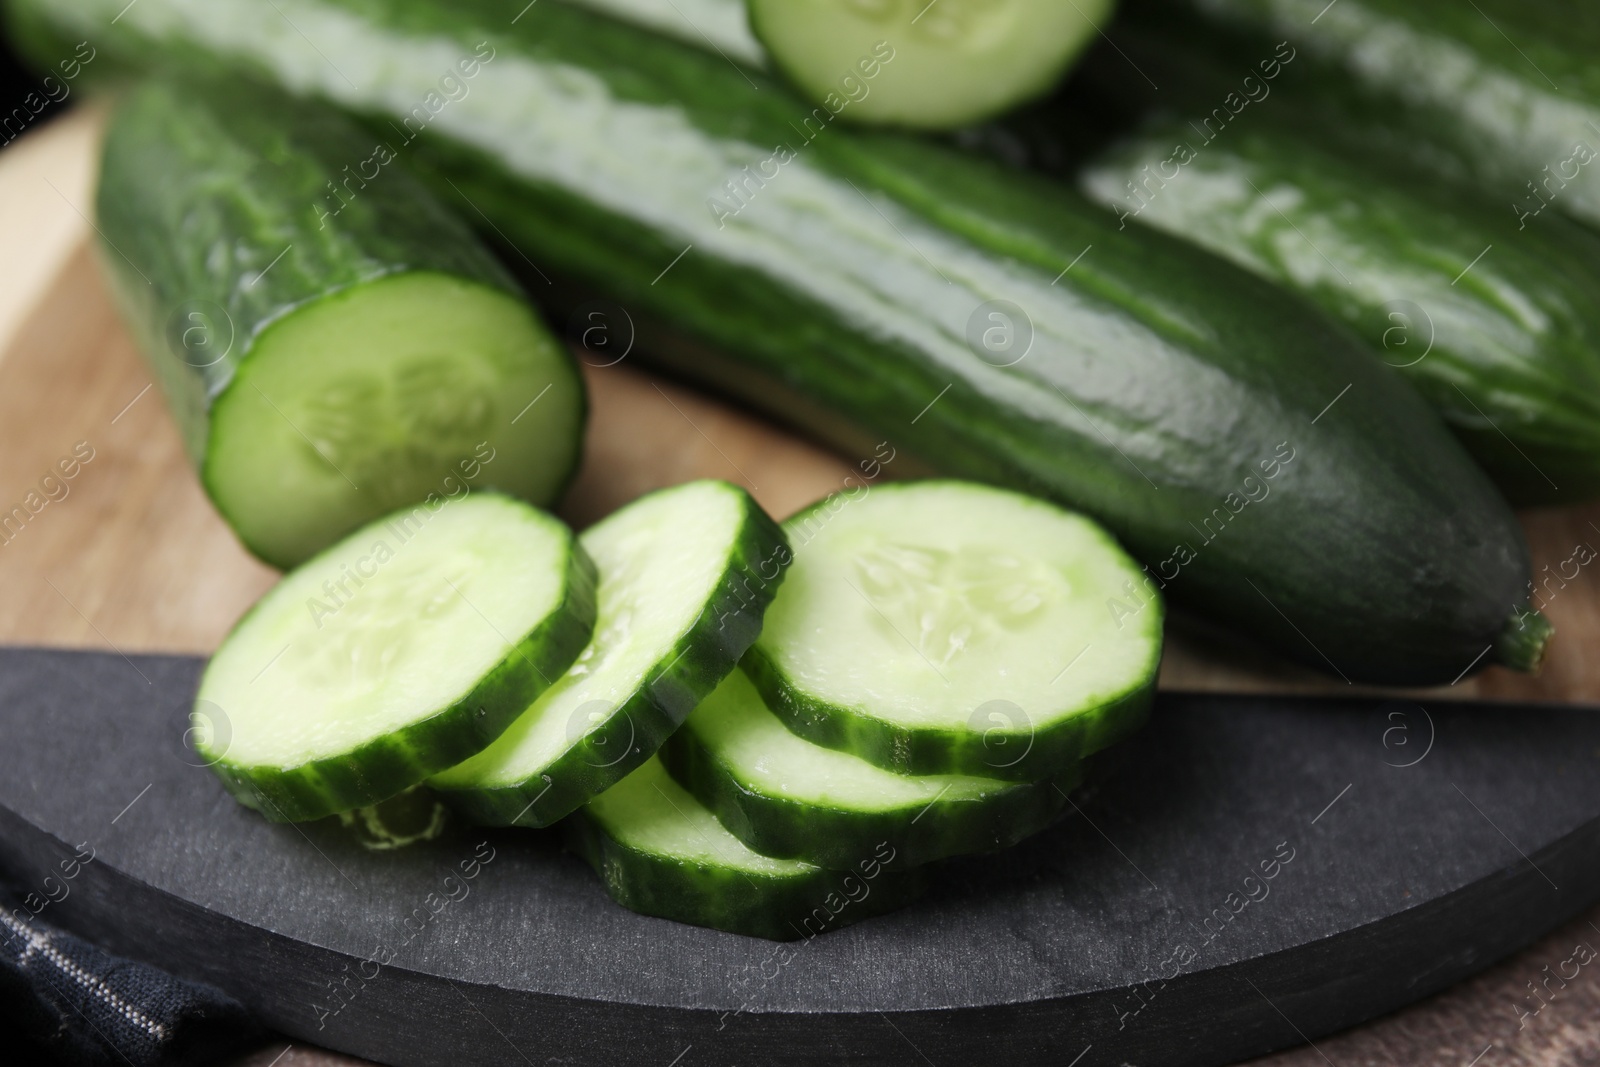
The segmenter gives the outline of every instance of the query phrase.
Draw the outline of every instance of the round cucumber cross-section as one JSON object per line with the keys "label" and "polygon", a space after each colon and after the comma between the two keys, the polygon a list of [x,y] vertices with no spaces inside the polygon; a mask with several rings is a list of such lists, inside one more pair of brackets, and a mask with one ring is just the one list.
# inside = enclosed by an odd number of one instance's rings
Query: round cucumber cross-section
{"label": "round cucumber cross-section", "polygon": [[953,128],[989,118],[1048,90],[1092,39],[1115,5],[1111,0],[781,0],[749,0],[751,27],[783,73],[829,113],[851,121],[925,128]]}
{"label": "round cucumber cross-section", "polygon": [[377,803],[484,748],[570,665],[589,639],[595,616],[594,567],[559,519],[498,494],[471,494],[461,499],[402,510],[357,531],[286,576],[238,623],[208,664],[198,692],[194,720],[199,750],[237,799],[276,820],[312,819]]}
{"label": "round cucumber cross-section", "polygon": [[1142,723],[1153,693],[1162,645],[1163,608],[1153,582],[1097,523],[1016,492],[962,482],[933,480],[876,487],[863,497],[824,500],[784,523],[796,557],[744,665],[770,708],[795,732],[823,746],[843,749],[887,769],[906,774],[965,774],[1019,781],[1045,780]]}
{"label": "round cucumber cross-section", "polygon": [[780,529],[742,488],[720,481],[697,481],[652,493],[633,502],[583,533],[579,541],[599,569],[598,612],[593,638],[573,665],[488,748],[429,781],[472,819],[485,824],[545,826],[566,815],[637,768],[733,668],[760,630],[763,614],[791,557]]}
{"label": "round cucumber cross-section", "polygon": [[521,300],[495,287],[436,272],[418,271],[391,275],[321,296],[265,327],[214,406],[202,477],[216,505],[251,551],[275,566],[291,567],[363,523],[415,501],[455,494],[461,486],[498,489],[541,505],[560,493],[576,463],[584,410],[583,386],[570,359]]}

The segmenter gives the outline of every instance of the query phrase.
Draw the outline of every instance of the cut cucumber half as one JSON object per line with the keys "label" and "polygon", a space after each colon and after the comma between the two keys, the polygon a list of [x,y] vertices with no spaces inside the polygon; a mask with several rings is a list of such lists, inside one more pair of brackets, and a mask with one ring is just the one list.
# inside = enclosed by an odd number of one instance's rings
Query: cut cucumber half
{"label": "cut cucumber half", "polygon": [[96,203],[102,265],[123,313],[152,367],[210,497],[247,549],[278,568],[295,566],[363,524],[406,504],[458,495],[462,487],[501,490],[543,506],[557,498],[577,464],[585,414],[583,384],[570,354],[545,330],[512,278],[460,219],[412,176],[390,147],[334,111],[241,81],[173,83],[151,80],[129,92],[112,114],[103,151]]}
{"label": "cut cucumber half", "polygon": [[287,575],[236,625],[204,670],[193,715],[198,748],[235,798],[275,820],[307,820],[375,804],[466,758],[491,742],[572,663],[591,637],[596,601],[594,567],[567,527],[548,514],[498,494],[474,494],[433,507],[420,505],[365,526]]}
{"label": "cut cucumber half", "polygon": [[579,540],[599,570],[598,613],[592,640],[572,667],[488,748],[429,782],[469,817],[486,824],[546,826],[574,810],[639,766],[730,671],[760,631],[763,615],[791,558],[781,530],[742,489],[722,481],[698,481],[646,495],[585,532]]}
{"label": "cut cucumber half", "polygon": [[278,566],[295,564],[358,524],[433,494],[439,498],[461,486],[492,487],[541,504],[557,497],[573,469],[585,411],[582,385],[569,361],[524,302],[494,288],[434,272],[409,272],[351,287],[315,301],[267,326],[210,412],[211,434],[201,476],[217,507],[253,553]]}
{"label": "cut cucumber half", "polygon": [[668,774],[658,759],[653,757],[566,822],[568,844],[593,866],[612,898],[625,907],[644,914],[771,940],[807,938],[899,907],[913,899],[926,883],[920,870],[886,870],[896,859],[892,845],[886,843],[845,870],[831,870],[794,860],[769,858],[747,848]]}
{"label": "cut cucumber half", "polygon": [[988,118],[1048,91],[1090,42],[1115,5],[1113,0],[896,0],[749,0],[750,26],[775,63],[805,94],[833,115],[855,122],[923,128],[954,128]]}
{"label": "cut cucumber half", "polygon": [[992,852],[1013,844],[1051,824],[1066,805],[1068,793],[1079,784],[1080,764],[1072,764],[1052,779],[1026,784],[964,775],[903,775],[889,772],[848,753],[815,745],[791,732],[768,710],[742,670],[729,676],[692,714],[661,750],[662,762],[679,781],[749,848],[765,855],[798,859],[823,867],[848,869],[884,841],[895,849],[898,863],[913,866],[959,854]]}
{"label": "cut cucumber half", "polygon": [[825,499],[783,524],[797,556],[743,665],[768,705],[791,730],[820,745],[843,750],[901,774],[965,774],[1019,781],[1046,779],[1139,726],[1148,711],[1161,652],[1163,608],[1152,581],[1096,523],[1029,496],[964,482],[933,480],[883,486],[864,496]]}

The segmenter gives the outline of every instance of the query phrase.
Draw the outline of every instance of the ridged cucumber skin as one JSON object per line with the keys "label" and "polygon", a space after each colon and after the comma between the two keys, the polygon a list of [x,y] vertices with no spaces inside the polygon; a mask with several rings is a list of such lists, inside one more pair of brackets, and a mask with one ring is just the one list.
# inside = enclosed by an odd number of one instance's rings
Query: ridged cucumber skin
{"label": "ridged cucumber skin", "polygon": [[[502,660],[457,701],[430,717],[339,754],[290,768],[268,765],[247,765],[228,760],[226,750],[216,755],[200,750],[234,799],[276,822],[308,821],[375,804],[423,782],[427,777],[465,760],[492,742],[525,710],[532,696],[541,692],[575,660],[591,637],[596,611],[596,567],[569,530],[569,553],[560,605],[509,650]],[[257,605],[234,625],[236,631],[259,609]]]}
{"label": "ridged cucumber skin", "polygon": [[[1159,118],[1089,162],[1078,179],[1086,194],[1135,222],[1190,240],[1310,300],[1349,324],[1388,363],[1407,375],[1514,504],[1567,504],[1600,495],[1600,256],[1600,235],[1556,215],[1525,228],[1503,207],[1443,181],[1340,149],[1318,137],[1316,121],[1294,122],[1290,103],[1276,102],[1242,114],[1208,141],[1195,121]],[[1181,145],[1192,153],[1180,170],[1170,162]],[[1224,185],[1241,191],[1233,200],[1217,195]],[[1273,198],[1266,211],[1259,195]]]}
{"label": "ridged cucumber skin", "polygon": [[[836,441],[888,440],[943,472],[1030,491],[1097,517],[1154,570],[1161,569],[1282,442],[1302,459],[1273,489],[1274,503],[1194,551],[1168,594],[1294,658],[1359,681],[1447,682],[1511,649],[1513,665],[1532,667],[1543,642],[1519,646],[1501,636],[1528,594],[1528,557],[1510,510],[1418,396],[1337,325],[1263,281],[1183,243],[1154,233],[1118,233],[1116,220],[1059,189],[931,146],[831,129],[800,147],[830,206],[800,221],[762,216],[759,200],[737,220],[740,234],[759,233],[766,259],[732,260],[683,236],[671,181],[653,181],[638,196],[597,198],[598,184],[637,176],[637,152],[617,150],[614,169],[563,176],[561,156],[517,160],[515,150],[530,130],[560,133],[562,150],[581,155],[607,123],[587,120],[567,131],[547,121],[551,106],[512,85],[582,84],[599,113],[675,138],[681,153],[651,159],[652,177],[686,179],[711,150],[751,165],[791,140],[809,113],[775,85],[691,49],[558,5],[536,5],[509,27],[498,6],[471,0],[444,12],[373,0],[298,0],[295,13],[335,13],[380,56],[420,41],[442,56],[491,40],[505,91],[472,90],[494,106],[476,116],[505,130],[492,147],[444,108],[417,144],[415,162],[460,190],[524,256],[618,300],[641,326],[640,346],[690,374],[717,375],[716,385]],[[144,0],[112,26],[80,4],[11,0],[131,62],[183,64],[212,54],[386,121],[398,93],[347,85],[294,36],[228,33],[215,3],[174,18],[171,3]],[[868,206],[941,255],[945,285],[919,288],[927,261],[886,227],[872,233],[877,265],[835,256],[807,271],[843,270],[897,287],[895,299],[867,308],[798,288],[795,270],[822,227],[853,253],[864,245],[834,214],[862,219]],[[966,347],[965,310],[1023,289],[1042,294],[1029,316],[1057,333],[1020,363],[999,368]],[[403,62],[372,68],[400,78]],[[907,338],[908,320],[928,332]]]}
{"label": "ridged cucumber skin", "polygon": [[[349,201],[332,200],[329,190],[374,151],[373,137],[341,115],[265,88],[204,78],[192,83],[149,82],[130,91],[112,114],[102,154],[96,200],[101,262],[119,304],[160,384],[191,459],[214,500],[217,472],[208,460],[212,409],[273,325],[320,299],[399,274],[430,272],[526,301],[521,289],[479,238],[398,162],[391,162]],[[232,345],[214,364],[185,358],[168,337],[171,317],[188,305],[221,308],[231,325]],[[278,568],[298,562],[276,558],[239,530],[248,548]],[[579,449],[574,445],[562,486],[576,471]],[[576,439],[580,439],[584,413],[579,412]],[[567,371],[577,383],[577,368],[569,363]]]}
{"label": "ridged cucumber skin", "polygon": [[782,530],[749,495],[739,491],[745,505],[742,529],[714,594],[706,608],[661,661],[650,679],[607,719],[566,752],[542,777],[512,786],[436,790],[468,819],[486,825],[547,826],[566,816],[628,774],[656,752],[701,700],[728,675],[760,633],[763,615],[793,557]]}
{"label": "ridged cucumber skin", "polygon": [[[1503,197],[1507,214],[1540,204],[1533,192],[1580,144],[1600,153],[1600,68],[1594,63],[1593,43],[1600,40],[1600,12],[1588,3],[1481,0],[1461,5],[1449,0],[1342,0],[1324,12],[1327,0],[1148,0],[1127,5],[1130,23],[1154,31],[1178,49],[1214,52],[1247,69],[1284,40],[1300,54],[1273,87],[1322,112],[1316,122],[1349,130],[1357,150],[1381,149]],[[1589,161],[1560,186],[1550,208],[1600,226],[1600,168]]]}
{"label": "ridged cucumber skin", "polygon": [[768,876],[644,852],[618,841],[583,809],[561,824],[567,846],[591,865],[615,902],[637,913],[777,942],[808,938],[898,909],[915,900],[929,885],[924,869],[883,869],[872,853],[855,861],[871,864],[871,872],[817,868],[803,877]]}
{"label": "ridged cucumber skin", "polygon": [[1051,826],[1068,804],[1068,794],[1080,784],[1081,771],[1075,765],[1046,780],[1028,783],[995,781],[993,791],[983,797],[954,800],[940,798],[891,810],[864,812],[802,801],[764,792],[759,786],[741,779],[688,724],[673,734],[661,751],[662,761],[675,780],[715,814],[720,824],[752,850],[773,857],[796,859],[824,868],[847,869],[880,842],[889,842],[896,854],[896,864],[913,867],[957,855],[996,852]]}

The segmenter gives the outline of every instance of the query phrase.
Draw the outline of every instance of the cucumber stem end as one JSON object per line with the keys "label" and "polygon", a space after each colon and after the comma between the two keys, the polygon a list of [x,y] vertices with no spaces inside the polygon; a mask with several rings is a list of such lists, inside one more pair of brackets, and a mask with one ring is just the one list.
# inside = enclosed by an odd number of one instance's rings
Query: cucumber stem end
{"label": "cucumber stem end", "polygon": [[1495,641],[1493,652],[1494,661],[1519,672],[1532,674],[1537,673],[1543,661],[1549,641],[1555,631],[1547,617],[1537,610],[1527,607],[1510,618]]}

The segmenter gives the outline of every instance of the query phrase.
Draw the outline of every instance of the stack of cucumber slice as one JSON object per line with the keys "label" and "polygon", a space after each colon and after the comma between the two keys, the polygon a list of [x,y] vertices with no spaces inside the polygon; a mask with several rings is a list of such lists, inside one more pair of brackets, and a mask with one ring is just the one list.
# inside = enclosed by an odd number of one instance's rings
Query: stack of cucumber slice
{"label": "stack of cucumber slice", "polygon": [[961,482],[924,480],[824,500],[784,524],[795,558],[741,670],[727,677],[648,763],[583,809],[570,834],[621,904],[647,913],[759,936],[787,939],[810,936],[876,914],[915,893],[925,881],[920,866],[951,856],[1001,849],[1051,824],[1080,780],[1084,759],[1140,725],[1149,710],[1161,648],[1163,609],[1153,583],[1104,531],[1088,520],[1020,494]]}
{"label": "stack of cucumber slice", "polygon": [[778,527],[741,488],[704,480],[648,494],[577,537],[556,519],[510,497],[486,493],[411,509],[362,529],[294,571],[244,618],[213,659],[201,684],[195,719],[203,752],[236,797],[274,819],[312,819],[374,804],[425,782],[476,823],[543,827],[559,821],[618,902],[645,913],[772,939],[805,938],[906,902],[926,881],[923,866],[952,856],[1001,849],[1049,825],[1067,804],[1086,758],[1140,724],[1151,702],[1164,612],[1149,578],[1091,521],[1013,492],[946,480],[908,483],[826,499]]}
{"label": "stack of cucumber slice", "polygon": [[921,870],[884,870],[893,853],[864,856],[854,870],[833,870],[799,860],[769,857],[748,847],[664,770],[661,760],[653,758],[590,804],[569,825],[568,842],[592,864],[615,901],[641,913],[773,940],[793,940],[888,911],[909,902],[923,886]]}

